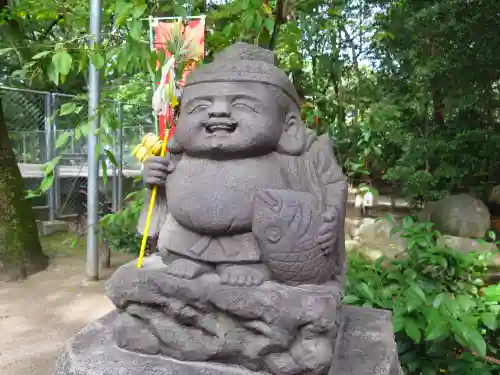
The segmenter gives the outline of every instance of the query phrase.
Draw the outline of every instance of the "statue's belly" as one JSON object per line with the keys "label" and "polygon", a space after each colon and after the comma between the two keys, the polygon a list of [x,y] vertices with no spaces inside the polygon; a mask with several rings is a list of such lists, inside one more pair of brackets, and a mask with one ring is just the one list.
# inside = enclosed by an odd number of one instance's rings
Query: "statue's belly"
{"label": "statue's belly", "polygon": [[169,176],[167,183],[167,197],[169,210],[175,219],[184,226],[197,232],[215,235],[235,234],[250,231],[252,222],[253,204],[253,197],[255,190],[263,188],[286,188],[286,183],[278,160],[274,154],[266,157],[226,161],[221,161],[184,157],[177,165],[173,174]]}

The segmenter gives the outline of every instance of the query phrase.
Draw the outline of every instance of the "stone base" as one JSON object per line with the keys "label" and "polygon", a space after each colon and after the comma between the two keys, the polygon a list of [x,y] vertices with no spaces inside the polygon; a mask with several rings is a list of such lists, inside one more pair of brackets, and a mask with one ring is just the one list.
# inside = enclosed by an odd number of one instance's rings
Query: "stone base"
{"label": "stone base", "polygon": [[[264,372],[255,372],[243,367],[213,363],[180,361],[167,357],[156,355],[147,355],[123,350],[117,347],[113,339],[113,326],[118,317],[118,312],[114,311],[91,324],[68,341],[64,352],[57,362],[55,375],[217,375],[269,375]],[[396,345],[393,338],[391,316],[390,312],[379,310],[346,306],[344,310],[346,319],[343,336],[328,375],[402,375],[396,351]],[[281,375],[295,375],[287,372]]]}
{"label": "stone base", "polygon": [[55,220],[57,221],[37,221],[37,224],[39,236],[48,236],[55,233],[62,232],[68,232],[69,228],[69,226],[68,222],[64,221],[59,221]]}

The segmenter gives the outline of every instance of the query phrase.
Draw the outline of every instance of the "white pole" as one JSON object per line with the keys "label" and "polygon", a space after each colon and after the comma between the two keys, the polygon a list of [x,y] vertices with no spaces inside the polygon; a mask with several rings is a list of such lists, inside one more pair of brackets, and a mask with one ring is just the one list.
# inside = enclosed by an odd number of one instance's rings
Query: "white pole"
{"label": "white pole", "polygon": [[[96,154],[97,138],[96,131],[99,127],[100,121],[99,111],[100,99],[100,82],[99,71],[91,62],[89,72],[89,92],[88,113],[91,120],[91,128],[88,137],[88,165],[87,206],[87,242],[86,265],[86,275],[88,280],[93,281],[98,280],[99,272],[98,227],[98,210],[99,168],[99,159],[100,155]],[[91,48],[100,43],[101,35],[100,36],[102,4],[101,0],[90,0],[90,31],[91,37],[90,44]]]}

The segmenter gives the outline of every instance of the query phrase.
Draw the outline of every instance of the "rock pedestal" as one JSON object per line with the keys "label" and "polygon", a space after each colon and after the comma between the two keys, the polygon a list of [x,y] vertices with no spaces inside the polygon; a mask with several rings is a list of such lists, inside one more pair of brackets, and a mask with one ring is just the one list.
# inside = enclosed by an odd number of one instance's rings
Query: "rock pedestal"
{"label": "rock pedestal", "polygon": [[194,280],[182,280],[167,275],[160,256],[153,256],[145,260],[143,268],[137,269],[134,262],[122,266],[109,281],[106,288],[108,296],[117,309],[84,329],[68,342],[64,353],[57,363],[56,375],[116,375],[125,373],[130,375],[217,374],[318,374],[395,375],[401,373],[392,332],[391,314],[385,311],[342,306],[340,288],[335,284],[292,287],[268,281],[259,287],[233,287],[221,285],[216,274],[206,275]]}

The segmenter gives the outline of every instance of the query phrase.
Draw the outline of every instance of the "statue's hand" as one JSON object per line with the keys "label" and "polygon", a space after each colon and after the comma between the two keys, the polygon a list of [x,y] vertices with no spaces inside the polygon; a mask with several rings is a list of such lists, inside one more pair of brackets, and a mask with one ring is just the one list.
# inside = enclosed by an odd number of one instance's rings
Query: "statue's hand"
{"label": "statue's hand", "polygon": [[167,176],[174,171],[175,167],[174,163],[166,157],[156,156],[151,156],[146,160],[144,164],[143,177],[144,182],[150,187],[158,186],[161,187],[165,187]]}
{"label": "statue's hand", "polygon": [[323,223],[318,230],[318,235],[317,239],[318,243],[325,255],[329,255],[333,250],[337,237],[337,230],[336,213],[332,208],[322,215]]}

